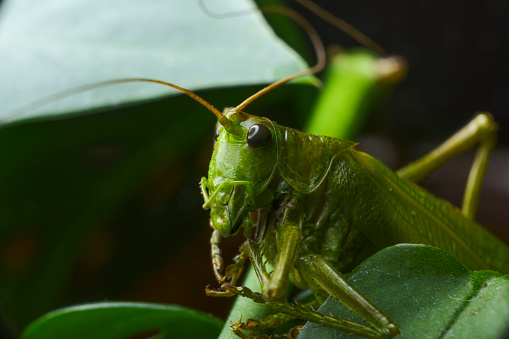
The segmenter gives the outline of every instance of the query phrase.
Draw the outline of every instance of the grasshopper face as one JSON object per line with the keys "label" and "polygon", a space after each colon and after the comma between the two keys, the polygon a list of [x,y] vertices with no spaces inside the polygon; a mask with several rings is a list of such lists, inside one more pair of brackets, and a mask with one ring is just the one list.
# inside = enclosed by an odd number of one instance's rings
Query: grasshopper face
{"label": "grasshopper face", "polygon": [[235,134],[228,131],[221,127],[209,167],[208,179],[205,184],[209,194],[205,193],[205,207],[210,206],[212,223],[223,237],[235,234],[246,217],[247,213],[270,202],[273,197],[272,191],[268,186],[276,172],[277,154],[277,141],[272,122],[265,119],[240,112],[229,113],[228,119],[238,126]]}

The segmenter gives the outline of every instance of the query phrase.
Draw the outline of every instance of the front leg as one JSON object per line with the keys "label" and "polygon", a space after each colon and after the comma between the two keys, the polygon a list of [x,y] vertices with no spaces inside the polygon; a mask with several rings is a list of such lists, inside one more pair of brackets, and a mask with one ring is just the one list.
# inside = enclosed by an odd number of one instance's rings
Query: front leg
{"label": "front leg", "polygon": [[[238,322],[232,324],[231,330],[240,337],[245,338],[252,338],[244,333],[240,330],[252,331],[280,326],[288,321],[297,318],[315,323],[319,326],[327,326],[346,333],[350,335],[357,335],[368,338],[377,339],[388,339],[399,333],[397,327],[390,333],[384,333],[378,329],[368,325],[353,321],[320,314],[310,309],[305,305],[293,304],[285,301],[283,302],[266,301],[262,294],[252,291],[246,287],[236,287],[229,284],[225,284],[221,287],[232,294],[236,294],[248,298],[257,303],[263,303],[269,309],[274,312],[260,320],[248,319],[244,324],[241,317]],[[291,330],[291,334],[300,332],[301,326],[297,326]]]}
{"label": "front leg", "polygon": [[[222,257],[222,253],[220,246],[221,238],[218,231],[214,230],[210,239],[212,264],[215,277],[219,284],[229,283],[230,284],[235,285],[242,273],[244,266],[245,260],[247,257],[245,252],[241,251],[234,259],[234,263],[226,267],[226,271],[223,276],[224,267],[223,266],[224,261]],[[211,290],[208,285],[205,289],[207,296],[224,297],[230,297],[234,295],[227,291],[221,290]]]}
{"label": "front leg", "polygon": [[278,301],[285,300],[287,291],[289,273],[295,261],[297,252],[301,243],[302,235],[300,228],[296,226],[283,226],[280,231],[279,244],[279,254],[272,274],[268,274],[263,260],[263,256],[259,248],[258,244],[252,241],[246,241],[241,248],[241,253],[246,253],[252,264],[262,288],[264,298],[268,301]]}
{"label": "front leg", "polygon": [[[214,229],[210,240],[211,250],[211,256],[213,271],[217,281],[221,284],[223,280],[224,261],[222,256],[222,252],[220,247],[221,239],[220,235],[218,231]],[[213,227],[212,222],[210,222],[212,229]]]}
{"label": "front leg", "polygon": [[264,297],[269,301],[281,301],[286,299],[289,273],[295,261],[302,239],[302,234],[301,229],[297,226],[283,226],[280,232],[281,235],[279,241],[279,253],[274,270],[266,286],[262,289]]}

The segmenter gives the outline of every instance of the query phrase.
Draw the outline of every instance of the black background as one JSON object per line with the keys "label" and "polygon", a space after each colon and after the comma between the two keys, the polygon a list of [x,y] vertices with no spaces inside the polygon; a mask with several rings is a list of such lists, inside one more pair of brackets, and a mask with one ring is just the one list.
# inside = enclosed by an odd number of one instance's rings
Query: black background
{"label": "black background", "polygon": [[[314,1],[331,13],[350,23],[385,49],[387,53],[404,56],[409,66],[408,75],[399,88],[392,109],[393,129],[406,130],[409,137],[422,138],[439,133],[453,131],[470,119],[476,111],[490,111],[501,126],[500,141],[507,143],[509,139],[507,131],[509,119],[509,2],[500,0],[491,0],[476,2],[450,0],[444,1],[425,0],[421,1],[323,1]],[[312,21],[326,45],[335,44],[354,46],[359,45],[341,32],[310,13],[294,1],[289,4]]]}

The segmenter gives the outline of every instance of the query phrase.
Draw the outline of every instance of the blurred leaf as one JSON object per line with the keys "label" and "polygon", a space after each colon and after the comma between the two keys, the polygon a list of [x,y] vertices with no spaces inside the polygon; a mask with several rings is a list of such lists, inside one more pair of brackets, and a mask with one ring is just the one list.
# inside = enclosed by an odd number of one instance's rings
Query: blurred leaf
{"label": "blurred leaf", "polygon": [[[384,249],[368,259],[360,265],[348,276],[348,280],[401,326],[401,338],[441,338],[446,337],[467,338],[499,338],[507,329],[507,321],[509,317],[509,278],[493,271],[484,271],[470,272],[455,258],[444,250],[424,245],[401,244]],[[312,323],[307,323],[298,338],[355,338],[329,328],[319,327]],[[338,317],[361,321],[360,319],[332,298],[328,298],[318,311],[323,314],[331,313]]]}
{"label": "blurred leaf", "polygon": [[[24,110],[25,115],[9,116],[9,111],[46,95],[87,83],[121,77],[149,77],[168,80],[193,90],[213,87],[255,84],[270,82],[306,66],[276,38],[258,14],[228,19],[217,19],[206,16],[195,1],[149,1],[143,2],[109,1],[47,1],[43,3],[24,0],[11,0],[2,4],[0,22],[0,95],[2,122],[13,121],[0,127],[0,157],[3,163],[0,170],[0,300],[9,324],[15,331],[42,314],[73,301],[87,300],[119,294],[166,255],[186,244],[186,239],[195,235],[196,219],[207,220],[200,206],[198,180],[207,171],[198,146],[210,144],[213,133],[214,117],[191,99],[178,94],[159,101],[148,100],[169,93],[165,87],[147,84],[112,86],[72,96],[36,111]],[[94,291],[71,291],[70,275],[83,269],[75,266],[92,231],[108,235],[89,245],[87,254],[99,257],[93,272],[86,271],[76,278],[93,281],[101,271],[120,281]],[[112,219],[150,179],[166,170],[164,182],[152,183],[152,190],[144,197],[148,215],[159,214],[157,224],[130,218],[131,224],[110,225]],[[252,86],[224,91],[209,91],[203,95],[220,108],[237,104],[255,91]],[[97,106],[103,106],[100,114],[90,114],[70,119],[20,121],[22,118],[54,115],[60,118],[77,111],[98,112]],[[246,1],[226,1],[223,5],[211,9],[221,12],[251,5]],[[307,95],[294,95],[282,88],[278,93],[302,101]],[[192,189],[198,199],[182,199]],[[174,205],[172,212],[163,212],[167,205]],[[128,107],[117,105],[139,101]],[[132,236],[127,243],[119,243],[128,236]],[[206,222],[198,225],[207,231]],[[291,104],[285,103],[285,109],[292,109]],[[275,102],[274,95],[266,101]],[[120,263],[113,269],[107,266]]]}
{"label": "blurred leaf", "polygon": [[[0,97],[2,108],[0,117],[2,122],[23,117],[72,112],[125,102],[133,102],[166,95],[176,91],[164,86],[139,83],[105,88],[56,102],[51,108],[46,106],[37,111],[22,111],[12,117],[9,112],[40,98],[81,85],[112,79],[141,77],[166,80],[192,90],[238,85],[269,83],[307,67],[296,53],[280,42],[258,12],[221,19],[209,16],[200,7],[198,1],[140,1],[56,0],[40,2],[28,0],[10,0],[3,4],[0,25]],[[208,3],[212,10],[220,13],[252,8],[252,2],[245,0],[224,0]]]}
{"label": "blurred leaf", "polygon": [[68,338],[81,338],[110,339],[132,337],[138,335],[158,332],[157,338],[216,338],[223,322],[219,319],[205,313],[174,305],[163,305],[143,303],[111,302],[113,303],[97,303],[74,306],[61,309],[40,317],[26,328],[21,337],[23,339]]}

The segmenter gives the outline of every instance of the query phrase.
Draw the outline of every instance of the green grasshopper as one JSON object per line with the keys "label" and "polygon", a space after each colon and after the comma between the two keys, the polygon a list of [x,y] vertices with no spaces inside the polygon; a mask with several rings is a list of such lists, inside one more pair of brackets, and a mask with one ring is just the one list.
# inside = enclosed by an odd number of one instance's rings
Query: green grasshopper
{"label": "green grasshopper", "polygon": [[[398,326],[392,319],[349,284],[340,272],[353,262],[364,259],[375,250],[399,243],[416,243],[433,245],[448,250],[472,270],[490,269],[508,273],[509,248],[473,220],[480,186],[490,152],[494,145],[497,127],[489,114],[480,114],[439,148],[423,158],[395,173],[378,161],[357,148],[355,142],[305,133],[279,125],[267,119],[247,114],[238,107],[225,113],[220,120],[220,131],[210,164],[208,178],[203,178],[201,184],[205,202],[204,207],[211,209],[211,225],[214,229],[212,246],[217,248],[219,236],[226,237],[236,234],[244,222],[246,241],[241,248],[240,258],[220,281],[225,292],[209,291],[209,294],[249,294],[231,284],[237,280],[243,260],[249,257],[262,284],[262,299],[268,302],[284,300],[288,279],[301,289],[309,288],[318,296],[333,296],[369,324],[367,325],[323,316],[323,324],[349,333],[369,337],[393,337],[399,333]],[[462,212],[449,203],[432,195],[413,183],[438,167],[447,159],[477,143],[481,144],[469,180]],[[259,209],[265,210],[265,221],[253,227],[248,214]],[[268,274],[263,263],[263,254],[274,267],[273,274]],[[213,262],[217,272],[220,264],[219,252],[213,250]],[[257,324],[240,324],[238,329],[255,330]],[[315,312],[299,315],[306,320],[314,320]]]}
{"label": "green grasshopper", "polygon": [[[289,318],[295,317],[355,335],[371,338],[392,338],[399,334],[399,325],[347,281],[342,274],[378,250],[399,243],[427,244],[442,248],[451,253],[472,270],[494,270],[509,274],[509,248],[492,234],[474,221],[481,187],[490,154],[496,142],[497,125],[488,113],[480,113],[466,126],[429,154],[396,172],[362,151],[355,142],[307,133],[279,125],[268,119],[248,114],[243,111],[247,104],[274,86],[271,85],[234,108],[220,112],[206,104],[217,117],[220,124],[207,178],[202,178],[201,185],[205,208],[211,211],[210,225],[214,229],[211,241],[212,262],[221,290],[206,290],[210,296],[226,296],[241,295],[267,305],[276,315],[259,321],[254,319],[232,324],[232,330],[241,337],[247,336],[240,330],[251,331],[272,326],[276,327]],[[416,184],[453,157],[479,144],[466,188],[462,210],[426,191]],[[285,301],[289,281],[300,289],[311,289],[319,303],[330,295],[366,322],[364,323],[326,316]],[[223,261],[219,247],[221,238],[237,234],[243,224],[245,240],[234,263],[227,267],[223,276]],[[255,293],[247,288],[236,286],[244,264],[249,259],[261,284],[262,293]],[[265,259],[275,269],[269,274]]]}
{"label": "green grasshopper", "polygon": [[[228,296],[241,295],[265,304],[278,315],[264,320],[249,319],[245,324],[240,320],[231,327],[238,336],[246,337],[242,330],[251,331],[270,326],[276,327],[290,318],[298,318],[366,338],[392,338],[399,334],[399,325],[386,313],[351,285],[342,274],[378,250],[399,243],[429,244],[447,250],[472,270],[494,270],[509,274],[509,248],[492,234],[474,221],[482,182],[491,152],[496,142],[497,125],[489,114],[481,113],[462,129],[431,153],[398,171],[394,172],[358,148],[356,142],[306,133],[279,125],[268,119],[248,114],[243,111],[248,104],[265,93],[295,77],[291,76],[268,86],[239,105],[222,113],[193,93],[172,84],[165,83],[183,92],[198,101],[216,115],[220,126],[209,167],[208,177],[201,180],[204,208],[211,211],[210,225],[214,229],[211,240],[212,263],[217,280],[221,285],[221,290],[205,289],[210,296]],[[453,157],[479,144],[479,148],[467,184],[462,210],[426,191],[416,184]],[[310,289],[319,303],[330,295],[363,319],[363,323],[326,316],[285,301],[289,281],[301,289]],[[223,261],[219,247],[221,239],[238,233],[243,224],[245,241],[235,261],[223,274]],[[262,288],[262,293],[255,293],[247,288],[236,286],[246,260],[251,261]],[[265,260],[275,269],[269,274]]]}
{"label": "green grasshopper", "polygon": [[[209,295],[224,296],[242,295],[263,303],[276,312],[318,323],[347,333],[372,338],[391,338],[399,334],[398,324],[345,280],[342,273],[378,250],[399,243],[413,243],[433,245],[448,250],[472,270],[491,269],[508,274],[509,248],[474,220],[481,184],[491,151],[495,143],[497,126],[489,114],[481,113],[466,126],[433,152],[395,173],[357,147],[356,142],[306,133],[279,125],[268,119],[248,114],[243,111],[249,103],[271,89],[289,80],[292,76],[269,86],[234,108],[221,113],[190,91],[166,82],[144,79],[130,79],[107,82],[107,84],[137,80],[166,84],[183,92],[201,103],[216,115],[220,124],[207,178],[201,178],[201,189],[205,200],[204,207],[211,210],[211,225],[214,229],[211,240],[212,262],[221,291],[207,290]],[[476,145],[480,145],[468,182],[462,211],[429,193],[415,184],[452,157]],[[285,301],[288,281],[303,289],[310,288],[319,302],[328,296],[334,297],[366,322],[362,323],[322,315]],[[223,262],[219,248],[220,238],[237,234],[243,224],[246,239],[234,264],[226,267],[226,276],[222,274]],[[250,260],[262,285],[262,294],[253,293],[249,289],[235,286],[246,260]],[[234,326],[235,333],[243,337],[241,330],[257,330],[263,322],[249,320]],[[275,268],[268,274],[265,259]]]}

